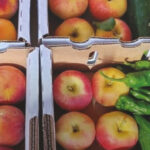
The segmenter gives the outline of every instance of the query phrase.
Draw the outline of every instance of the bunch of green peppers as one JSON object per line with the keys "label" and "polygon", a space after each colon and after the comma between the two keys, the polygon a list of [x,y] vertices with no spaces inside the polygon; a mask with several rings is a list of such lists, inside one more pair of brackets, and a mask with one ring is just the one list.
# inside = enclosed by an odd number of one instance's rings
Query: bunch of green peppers
{"label": "bunch of green peppers", "polygon": [[150,61],[146,60],[139,60],[141,61],[136,61],[131,63],[127,62],[124,63],[125,66],[128,66],[134,70],[134,72],[128,72],[124,78],[120,79],[114,79],[107,76],[102,72],[99,73],[109,80],[113,81],[124,82],[129,88],[130,86],[130,91],[128,95],[121,95],[117,101],[115,107],[119,110],[123,111],[127,111],[133,114],[135,119],[137,122],[139,129],[139,141],[142,150],[150,150],[150,122],[143,117],[143,116],[150,115]]}

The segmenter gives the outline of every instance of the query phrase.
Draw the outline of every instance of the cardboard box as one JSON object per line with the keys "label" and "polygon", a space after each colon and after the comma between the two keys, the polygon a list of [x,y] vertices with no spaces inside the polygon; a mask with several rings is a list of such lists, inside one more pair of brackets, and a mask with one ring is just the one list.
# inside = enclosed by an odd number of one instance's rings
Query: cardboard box
{"label": "cardboard box", "polygon": [[[60,44],[64,43],[64,42],[71,45],[80,45],[81,43],[72,42],[68,37],[62,37],[54,36],[55,29],[64,21],[60,19],[55,15],[51,12],[48,6],[48,0],[42,1],[44,0],[38,0],[38,35],[38,39],[40,43],[49,45],[55,42],[55,43]],[[104,43],[105,44],[116,43],[120,43],[124,45],[132,45],[136,43],[149,42],[150,42],[150,38],[146,36],[147,37],[134,37],[132,41],[126,42],[124,42],[114,38],[105,38],[91,37],[89,40],[82,43],[84,45]],[[84,18],[91,23],[91,22],[95,20],[89,12],[89,9],[87,9],[87,11],[80,17],[83,18]],[[128,18],[125,13],[124,16],[122,18],[124,21],[128,23]]]}
{"label": "cardboard box", "polygon": [[[49,45],[47,47],[43,45],[40,46],[41,76],[42,97],[43,123],[42,121],[43,128],[43,132],[44,150],[51,149],[55,150],[57,144],[57,149],[61,150],[62,148],[56,143],[55,130],[55,122],[65,111],[63,110],[54,103],[53,96],[53,90],[52,92],[53,84],[53,79],[60,73],[66,70],[71,69],[77,70],[81,71],[85,73],[91,78],[94,72],[103,67],[110,66],[119,63],[124,62],[127,57],[129,61],[140,60],[144,52],[150,48],[150,43],[143,43],[133,47],[123,47],[119,44],[94,45],[81,50],[75,48],[70,45],[56,46]],[[104,107],[97,103],[94,106],[90,105],[82,111],[90,116],[96,121],[100,115],[110,111],[114,110],[114,108],[110,108]],[[98,146],[97,142],[94,142],[88,150],[104,150]],[[132,149],[136,150],[140,150],[140,146],[138,144]],[[94,111],[94,116],[91,112],[91,110]],[[147,56],[149,56],[149,52],[148,54]]]}
{"label": "cardboard box", "polygon": [[4,50],[6,51],[1,51],[0,54],[0,65],[7,64],[14,66],[18,68],[25,73],[26,77],[26,97],[24,102],[15,106],[19,107],[25,114],[25,139],[19,144],[14,147],[14,150],[38,150],[39,148],[39,48],[33,48],[29,47],[27,48],[21,47],[17,48],[9,48]]}
{"label": "cardboard box", "polygon": [[18,0],[19,2],[19,7],[18,12],[9,20],[15,25],[17,32],[17,41],[11,41],[13,42],[9,41],[0,41],[0,45],[1,43],[1,42],[5,43],[10,42],[10,43],[15,42],[13,43],[23,41],[29,44],[30,44],[30,0]]}

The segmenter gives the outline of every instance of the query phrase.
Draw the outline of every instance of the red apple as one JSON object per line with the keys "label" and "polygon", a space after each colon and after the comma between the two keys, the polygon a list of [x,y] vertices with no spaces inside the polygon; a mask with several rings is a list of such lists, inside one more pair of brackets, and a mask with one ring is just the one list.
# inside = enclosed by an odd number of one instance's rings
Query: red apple
{"label": "red apple", "polygon": [[1,105],[3,106],[0,106],[0,145],[7,146],[14,146],[20,143],[24,138],[24,132],[25,120],[23,112],[19,109],[17,107],[5,105]]}
{"label": "red apple", "polygon": [[59,144],[66,149],[71,150],[82,150],[88,148],[93,142],[95,138],[95,126],[93,121],[90,117],[83,113],[79,112],[70,112],[61,116],[59,119],[56,123],[56,139]]}
{"label": "red apple", "polygon": [[63,36],[63,37],[65,36],[70,37],[71,40],[75,42],[84,42],[90,38],[90,37],[94,36],[94,30],[92,26],[84,19],[80,18],[72,18],[65,20],[63,23],[58,26],[55,32],[55,36]]}
{"label": "red apple", "polygon": [[88,6],[88,0],[49,0],[49,7],[52,12],[56,15],[62,19],[66,19],[74,17],[78,17],[82,15],[86,10]]}
{"label": "red apple", "polygon": [[123,16],[127,9],[127,0],[89,0],[89,9],[91,13],[96,19],[100,20],[104,20],[110,18],[110,17],[119,18],[122,16]]}
{"label": "red apple", "polygon": [[123,41],[131,41],[132,39],[132,34],[130,28],[127,24],[127,23],[120,19],[115,19],[115,24],[112,30],[108,31],[98,28],[97,28],[96,32],[96,36],[100,37],[113,38],[118,38]]}
{"label": "red apple", "polygon": [[138,127],[136,121],[129,115],[125,113],[118,111],[113,111],[100,116],[96,125],[96,138],[98,142],[104,149],[109,150],[127,150],[132,147],[135,146],[138,140]]}
{"label": "red apple", "polygon": [[26,85],[26,79],[24,73],[17,68],[12,66],[7,65],[3,65],[1,66],[0,67],[0,84],[0,104],[14,104],[23,101],[25,99]]}
{"label": "red apple", "polygon": [[125,77],[125,74],[118,69],[111,67],[105,67],[107,68],[103,68],[94,73],[93,77],[92,78],[92,82],[93,96],[96,101],[104,106],[114,106],[120,95],[125,94],[127,94],[129,91],[129,87],[127,87],[125,83],[121,82],[113,81],[111,81],[103,77],[99,72],[101,71],[106,75],[110,77],[117,78],[121,78]]}
{"label": "red apple", "polygon": [[0,150],[14,150],[12,149],[7,147],[1,146],[0,145]]}
{"label": "red apple", "polygon": [[16,11],[18,10],[18,6],[19,4],[18,0],[0,0],[0,18],[7,18],[8,19],[15,15]]}
{"label": "red apple", "polygon": [[69,71],[65,71],[58,75],[54,81],[53,86],[53,93],[55,102],[63,109],[68,110],[80,110],[84,108],[91,102],[92,98],[92,92],[91,83],[90,81],[84,73],[78,71],[72,70],[67,70]]}

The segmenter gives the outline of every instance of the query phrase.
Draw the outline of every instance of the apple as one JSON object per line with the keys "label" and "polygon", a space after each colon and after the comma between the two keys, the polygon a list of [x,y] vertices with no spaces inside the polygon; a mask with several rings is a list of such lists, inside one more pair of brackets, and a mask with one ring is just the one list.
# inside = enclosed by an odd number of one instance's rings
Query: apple
{"label": "apple", "polygon": [[1,146],[0,145],[0,150],[14,150],[12,149],[7,147]]}
{"label": "apple", "polygon": [[12,41],[16,41],[17,39],[17,33],[16,29],[14,25],[10,20],[6,19],[0,18],[0,40],[5,41],[3,40]]}
{"label": "apple", "polygon": [[14,106],[6,105],[1,105],[0,108],[0,145],[7,146],[14,146],[20,143],[24,138],[24,134],[25,118],[23,112],[18,108]]}
{"label": "apple", "polygon": [[25,99],[26,87],[26,80],[25,76],[23,72],[17,68],[13,66],[7,65],[4,65],[0,66],[0,98],[0,104],[15,104],[21,102]]}
{"label": "apple", "polygon": [[128,94],[129,90],[129,87],[124,83],[123,82],[111,81],[103,77],[99,72],[101,71],[106,75],[110,77],[117,78],[121,78],[125,77],[125,74],[121,71],[118,69],[111,67],[106,67],[101,69],[100,69],[96,72],[94,74],[92,78],[92,82],[93,96],[95,100],[99,103],[104,106],[113,106],[117,103],[116,102],[120,95],[127,94]]}
{"label": "apple", "polygon": [[83,73],[79,71],[73,70],[67,70],[58,75],[55,79],[53,85],[53,93],[55,102],[63,109],[72,111],[75,110],[80,110],[84,108],[91,102],[92,98],[92,90],[91,83],[87,76]]}
{"label": "apple", "polygon": [[94,30],[92,26],[84,19],[80,18],[69,18],[71,19],[66,19],[63,23],[58,26],[55,32],[55,36],[69,36],[72,41],[75,42],[84,42],[90,38],[90,37],[94,36]]}
{"label": "apple", "polygon": [[9,19],[13,16],[14,16],[18,9],[19,1],[17,0],[0,0],[0,18],[5,18]]}
{"label": "apple", "polygon": [[62,19],[66,19],[74,17],[78,17],[82,15],[86,10],[88,6],[88,0],[49,0],[49,7],[50,9],[54,14]]}
{"label": "apple", "polygon": [[94,17],[98,20],[104,20],[110,18],[110,17],[119,18],[122,16],[123,16],[127,9],[127,0],[90,0],[88,1],[89,3],[89,9],[91,13],[93,16]]}
{"label": "apple", "polygon": [[93,142],[95,138],[95,125],[93,121],[90,117],[83,113],[79,112],[70,112],[63,115],[57,120],[56,125],[56,139],[59,144],[64,148],[70,150],[82,150],[88,148]]}
{"label": "apple", "polygon": [[99,117],[99,118],[96,124],[96,138],[98,142],[104,149],[109,150],[127,150],[132,147],[135,146],[138,140],[138,127],[136,121],[129,115],[125,113],[118,111],[111,111],[113,112],[106,113]]}
{"label": "apple", "polygon": [[132,35],[130,27],[127,25],[127,23],[120,19],[115,18],[115,24],[113,28],[109,31],[103,30],[105,29],[97,28],[96,31],[96,36],[100,37],[113,38],[118,38],[123,41],[131,41],[132,39]]}

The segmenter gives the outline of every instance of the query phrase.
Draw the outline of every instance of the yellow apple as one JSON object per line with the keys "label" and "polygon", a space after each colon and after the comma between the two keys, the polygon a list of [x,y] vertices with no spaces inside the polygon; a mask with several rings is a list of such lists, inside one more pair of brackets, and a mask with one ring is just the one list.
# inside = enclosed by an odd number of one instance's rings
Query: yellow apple
{"label": "yellow apple", "polygon": [[91,37],[94,36],[94,30],[92,26],[84,19],[80,18],[71,18],[66,20],[61,24],[59,25],[55,32],[55,36],[61,36],[66,37],[64,36],[70,37],[70,39],[74,42],[83,42],[87,40]]}
{"label": "yellow apple", "polygon": [[100,116],[97,122],[96,127],[96,138],[98,142],[104,149],[109,150],[126,150],[130,149],[134,146],[135,146],[138,140],[138,127],[136,122],[134,119],[134,118],[127,114],[119,111],[112,111],[114,112],[105,113],[104,115]]}
{"label": "yellow apple", "polygon": [[104,20],[110,18],[110,17],[119,18],[122,16],[123,16],[127,9],[127,0],[89,0],[89,9],[91,13],[96,19],[100,20]]}
{"label": "yellow apple", "polygon": [[63,115],[57,120],[56,125],[56,139],[59,144],[64,148],[68,150],[82,150],[88,148],[93,142],[95,138],[95,125],[93,121],[90,117],[83,113],[79,112],[70,112]]}
{"label": "yellow apple", "polygon": [[122,21],[124,20],[118,19],[116,17],[115,22],[115,24],[112,30],[110,31],[106,31],[102,29],[97,28],[96,31],[96,36],[100,37],[111,38],[118,38],[123,41],[131,41],[132,39],[132,35],[130,27],[125,23],[127,22]]}
{"label": "yellow apple", "polygon": [[121,78],[125,77],[125,74],[121,71],[118,69],[111,67],[105,67],[107,68],[103,68],[94,73],[93,77],[92,78],[92,82],[93,96],[96,101],[104,106],[113,106],[117,103],[116,102],[120,95],[125,94],[127,94],[129,91],[129,87],[124,83],[123,82],[111,81],[103,77],[100,73],[101,70],[105,75],[118,79],[116,78]]}

